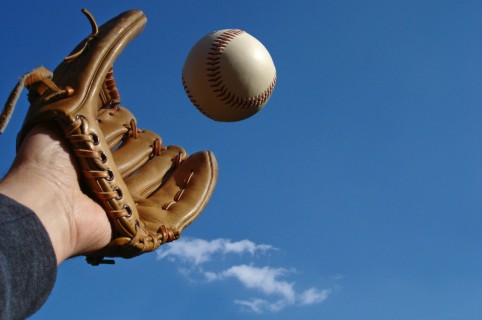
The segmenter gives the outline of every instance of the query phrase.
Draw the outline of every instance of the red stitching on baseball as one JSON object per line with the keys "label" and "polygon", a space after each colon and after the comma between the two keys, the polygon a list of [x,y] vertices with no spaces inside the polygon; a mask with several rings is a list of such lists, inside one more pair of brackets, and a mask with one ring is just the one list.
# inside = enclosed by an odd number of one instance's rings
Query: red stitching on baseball
{"label": "red stitching on baseball", "polygon": [[[259,95],[252,97],[238,97],[235,93],[231,92],[224,86],[221,72],[220,71],[221,56],[224,50],[231,41],[241,34],[246,33],[242,30],[236,29],[230,29],[220,34],[216,40],[214,40],[207,58],[207,74],[208,80],[211,84],[213,91],[220,100],[225,102],[230,107],[243,109],[256,108],[264,104],[273,92],[277,80],[276,73],[269,87]],[[192,98],[183,78],[184,87],[193,104],[204,114],[209,117],[202,109]]]}
{"label": "red stitching on baseball", "polygon": [[205,112],[202,106],[196,101],[192,95],[190,90],[188,89],[187,84],[183,75],[182,80],[183,86],[185,90],[188,97],[193,104],[201,113],[207,117],[212,119],[215,120],[215,119]]}

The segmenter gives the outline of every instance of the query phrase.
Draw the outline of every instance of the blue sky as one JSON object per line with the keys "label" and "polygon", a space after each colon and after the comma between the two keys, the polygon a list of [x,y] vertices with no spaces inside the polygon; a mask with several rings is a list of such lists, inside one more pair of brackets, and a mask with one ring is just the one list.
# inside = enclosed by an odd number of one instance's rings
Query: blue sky
{"label": "blue sky", "polygon": [[[40,65],[53,69],[91,29],[80,8],[89,8],[100,24],[126,9],[141,8],[149,18],[145,31],[127,47],[114,66],[123,104],[134,111],[140,127],[158,131],[166,144],[181,145],[190,153],[203,149],[214,151],[220,166],[219,182],[213,198],[200,218],[185,231],[181,240],[154,253],[130,260],[118,260],[115,266],[90,267],[79,257],[60,266],[57,283],[45,307],[31,319],[143,319],[148,318],[209,319],[384,319],[481,319],[482,315],[482,73],[482,5],[481,1],[351,1],[178,1],[71,1],[13,1],[5,3],[0,13],[0,33],[3,44],[0,62],[0,97],[6,98],[20,75]],[[180,76],[183,62],[191,46],[207,32],[228,28],[243,29],[260,40],[270,51],[279,75],[273,97],[259,114],[240,123],[218,123],[204,117],[191,105],[182,88]],[[1,138],[0,174],[4,175],[14,156],[14,139],[28,106],[24,95],[5,134]]]}

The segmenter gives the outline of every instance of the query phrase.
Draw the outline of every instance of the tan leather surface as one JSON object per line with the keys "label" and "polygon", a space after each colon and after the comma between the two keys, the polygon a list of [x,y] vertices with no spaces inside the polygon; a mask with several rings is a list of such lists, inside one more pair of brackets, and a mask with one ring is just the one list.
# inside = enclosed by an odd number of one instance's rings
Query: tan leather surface
{"label": "tan leather surface", "polygon": [[129,258],[153,250],[164,243],[177,239],[182,231],[202,212],[211,196],[217,180],[218,170],[216,159],[211,152],[205,151],[188,156],[183,148],[174,146],[164,147],[160,136],[152,131],[139,129],[135,117],[127,108],[119,106],[119,95],[113,78],[112,65],[125,46],[142,31],[146,22],[144,14],[136,9],[122,13],[98,28],[94,20],[90,19],[93,29],[92,34],[83,40],[61,64],[54,70],[52,80],[40,72],[34,72],[31,78],[36,80],[28,84],[31,105],[18,139],[18,145],[22,142],[24,136],[35,124],[48,121],[56,124],[70,143],[72,152],[77,159],[83,175],[82,182],[93,198],[102,205],[112,225],[115,236],[105,249],[89,254],[88,261],[96,266],[106,256]]}
{"label": "tan leather surface", "polygon": [[[74,115],[82,115],[91,119],[95,118],[98,107],[99,93],[107,73],[112,66],[115,60],[125,47],[129,43],[144,29],[147,19],[141,10],[129,10],[112,19],[99,28],[99,34],[89,41],[88,48],[75,60],[62,62],[54,71],[53,81],[58,86],[64,88],[68,86],[74,90],[74,94],[70,97],[47,104],[40,100],[31,104],[24,123],[24,131],[30,129],[34,124],[62,116],[70,119]],[[77,52],[85,43],[89,36],[76,46],[72,52]]]}
{"label": "tan leather surface", "polygon": [[116,112],[111,109],[101,109],[98,114],[97,117],[98,122],[101,123],[103,133],[106,141],[111,149],[115,147],[122,139],[123,136],[128,132],[128,128],[121,124],[128,124],[131,119],[135,119],[133,115],[130,111],[120,106]]}

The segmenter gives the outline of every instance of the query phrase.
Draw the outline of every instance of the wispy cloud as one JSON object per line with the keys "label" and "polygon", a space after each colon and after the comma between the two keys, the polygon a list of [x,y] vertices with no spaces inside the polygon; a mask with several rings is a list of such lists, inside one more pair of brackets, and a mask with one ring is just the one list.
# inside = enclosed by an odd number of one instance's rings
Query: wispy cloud
{"label": "wispy cloud", "polygon": [[275,250],[275,248],[269,245],[257,245],[251,241],[247,240],[243,240],[235,242],[225,239],[206,240],[197,238],[187,238],[185,239],[181,239],[175,242],[175,245],[166,246],[157,251],[157,259],[159,260],[165,258],[172,260],[170,261],[178,260],[182,262],[191,263],[195,265],[200,265],[210,261],[215,254],[220,254],[224,255],[231,254],[239,254],[248,253],[252,255],[265,252],[269,250]]}
{"label": "wispy cloud", "polygon": [[205,270],[205,264],[216,258],[223,258],[229,254],[254,256],[264,254],[269,251],[277,249],[270,245],[263,244],[259,245],[249,240],[233,242],[227,239],[221,239],[209,240],[190,238],[179,240],[172,245],[160,249],[157,253],[157,258],[177,262],[179,270],[186,275],[190,275],[194,272],[202,276],[207,283],[217,281],[226,281],[230,279],[235,279],[246,289],[258,292],[263,298],[258,297],[245,300],[234,300],[235,303],[250,311],[257,313],[272,312],[277,312],[289,306],[306,306],[321,303],[329,297],[331,290],[327,289],[321,290],[313,287],[303,291],[296,290],[295,283],[284,279],[294,273],[294,269],[274,268],[269,266],[257,267],[251,263],[234,265],[222,271]]}
{"label": "wispy cloud", "polygon": [[253,311],[259,313],[266,311],[279,311],[290,305],[308,305],[320,303],[327,299],[331,290],[319,290],[314,287],[302,292],[295,292],[294,283],[282,280],[281,278],[290,272],[283,268],[279,268],[263,267],[261,268],[248,265],[238,265],[216,274],[211,273],[207,278],[212,281],[221,280],[228,278],[236,278],[245,288],[256,290],[268,296],[279,297],[273,301],[269,301],[264,299],[236,300],[237,304],[244,306]]}
{"label": "wispy cloud", "polygon": [[327,299],[329,294],[331,293],[331,290],[326,289],[321,291],[315,288],[311,288],[301,293],[298,299],[300,305],[308,305],[313,304],[320,303]]}

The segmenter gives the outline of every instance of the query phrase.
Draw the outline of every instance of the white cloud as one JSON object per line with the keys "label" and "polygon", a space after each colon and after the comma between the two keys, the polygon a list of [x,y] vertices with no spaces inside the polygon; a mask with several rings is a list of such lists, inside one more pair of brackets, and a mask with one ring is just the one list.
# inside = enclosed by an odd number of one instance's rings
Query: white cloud
{"label": "white cloud", "polygon": [[296,294],[293,287],[293,283],[280,280],[279,278],[287,273],[287,269],[264,267],[260,268],[246,265],[237,265],[239,266],[234,266],[222,272],[220,278],[224,278],[231,277],[237,279],[244,286],[249,289],[253,289],[263,293],[267,296],[279,297],[273,301],[270,301],[262,299],[253,299],[249,301],[243,300],[236,300],[237,304],[243,305],[252,311],[259,313],[266,311],[278,311],[286,307],[286,306],[294,304],[296,298]]}
{"label": "white cloud", "polygon": [[295,300],[295,293],[293,288],[293,284],[288,282],[279,280],[278,277],[286,274],[288,272],[284,269],[280,268],[275,269],[268,267],[259,268],[246,265],[237,265],[239,266],[234,266],[222,272],[220,278],[233,277],[240,281],[246,288],[255,289],[262,292],[267,295],[280,295],[289,303],[293,303]]}
{"label": "white cloud", "polygon": [[217,258],[230,254],[242,255],[248,253],[251,257],[268,251],[277,249],[270,245],[263,244],[259,245],[249,240],[245,240],[233,242],[227,239],[208,240],[192,238],[186,238],[177,241],[170,245],[163,247],[157,251],[157,260],[166,259],[177,263],[179,272],[189,277],[194,273],[202,276],[206,283],[217,281],[226,281],[230,279],[234,279],[247,289],[255,291],[264,296],[243,300],[238,299],[233,302],[254,313],[277,312],[289,306],[305,306],[322,303],[330,296],[331,290],[320,290],[315,287],[299,292],[295,288],[295,283],[284,280],[294,271],[283,268],[274,268],[269,266],[257,267],[251,263],[247,264],[234,265],[224,270],[219,271],[211,270],[205,270],[205,264]]}
{"label": "white cloud", "polygon": [[162,247],[157,252],[157,259],[159,260],[165,258],[173,260],[178,260],[196,265],[199,265],[210,261],[215,254],[221,254],[225,255],[230,253],[239,254],[248,253],[253,255],[259,252],[265,252],[269,250],[275,250],[275,248],[269,245],[257,245],[251,241],[247,240],[244,240],[233,242],[227,239],[217,239],[209,241],[208,240],[193,238],[186,238],[178,240],[172,244]]}
{"label": "white cloud", "polygon": [[315,288],[311,288],[301,293],[298,299],[300,305],[309,305],[324,302],[322,301],[326,300],[331,292],[331,290],[326,290],[326,289],[321,291]]}
{"label": "white cloud", "polygon": [[204,274],[210,281],[219,280],[223,280],[227,278],[236,278],[245,288],[256,290],[268,296],[277,296],[278,298],[273,301],[258,298],[249,300],[236,300],[235,303],[239,304],[256,313],[262,313],[266,311],[279,311],[290,305],[298,305],[303,306],[321,303],[329,297],[330,290],[319,290],[315,288],[311,288],[301,293],[297,293],[294,288],[294,284],[280,279],[288,273],[288,270],[281,268],[262,267],[262,268],[246,265],[238,265],[230,268],[217,274],[210,272]]}
{"label": "white cloud", "polygon": [[245,307],[250,311],[257,313],[262,313],[267,309],[269,309],[269,303],[267,300],[259,299],[252,299],[251,301],[241,300],[235,300],[234,302],[237,304]]}
{"label": "white cloud", "polygon": [[247,288],[252,289],[256,289],[268,295],[275,294],[279,294],[289,301],[294,301],[295,295],[293,289],[293,284],[284,281],[280,281],[278,277],[286,274],[286,269],[275,269],[268,267],[258,268],[245,265],[241,265],[232,267],[221,273],[222,277],[233,277],[237,279]]}

